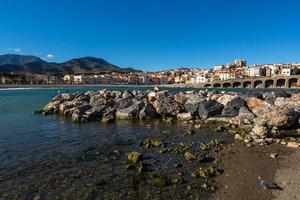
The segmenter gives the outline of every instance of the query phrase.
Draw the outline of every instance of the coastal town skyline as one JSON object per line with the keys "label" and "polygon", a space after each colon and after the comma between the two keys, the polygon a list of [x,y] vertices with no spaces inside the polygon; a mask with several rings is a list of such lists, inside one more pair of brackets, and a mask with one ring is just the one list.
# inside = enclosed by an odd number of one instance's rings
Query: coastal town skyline
{"label": "coastal town skyline", "polygon": [[[61,63],[47,62],[35,56],[28,56],[13,54],[8,54],[4,55],[0,55],[0,84],[73,84],[132,85],[182,85],[200,87],[244,87],[263,88],[284,87],[293,88],[299,86],[300,62],[288,63],[258,64],[249,65],[245,59],[236,59],[228,63],[216,64],[208,69],[180,67],[175,67],[168,70],[162,70],[153,72],[149,71],[143,71],[132,68],[122,68],[110,63],[103,59],[99,58],[89,57],[75,58]],[[248,83],[239,82],[241,79]],[[224,83],[220,83],[220,81],[228,81]],[[266,79],[265,82],[260,79]]]}
{"label": "coastal town skyline", "polygon": [[110,1],[94,1],[84,2],[79,0],[66,2],[54,1],[27,1],[15,0],[13,1],[3,1],[1,5],[0,21],[1,23],[0,54],[13,53],[36,55],[50,61],[61,62],[70,58],[89,56],[100,57],[122,67],[133,66],[142,70],[156,71],[162,69],[170,69],[169,66],[184,66],[189,67],[200,66],[206,68],[217,63],[225,63],[236,58],[244,58],[249,60],[249,64],[262,63],[289,63],[299,61],[300,41],[298,21],[300,15],[297,9],[300,3],[294,0],[283,1],[253,1],[249,2],[232,0],[228,1],[199,1],[191,0],[187,2],[178,1],[140,1],[132,0],[124,2],[116,0]]}

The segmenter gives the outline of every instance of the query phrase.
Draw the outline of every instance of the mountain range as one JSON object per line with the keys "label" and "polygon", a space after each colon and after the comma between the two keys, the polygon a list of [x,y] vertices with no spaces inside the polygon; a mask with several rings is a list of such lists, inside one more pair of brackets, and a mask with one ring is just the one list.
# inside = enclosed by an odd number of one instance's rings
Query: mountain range
{"label": "mountain range", "polygon": [[12,72],[17,73],[25,73],[48,74],[58,75],[67,74],[95,73],[106,72],[121,72],[125,73],[130,72],[137,72],[138,70],[131,68],[122,68],[112,64],[100,58],[90,57],[85,57],[73,59],[62,63],[48,62],[38,57],[29,55],[5,54],[0,56],[0,73],[8,73]]}

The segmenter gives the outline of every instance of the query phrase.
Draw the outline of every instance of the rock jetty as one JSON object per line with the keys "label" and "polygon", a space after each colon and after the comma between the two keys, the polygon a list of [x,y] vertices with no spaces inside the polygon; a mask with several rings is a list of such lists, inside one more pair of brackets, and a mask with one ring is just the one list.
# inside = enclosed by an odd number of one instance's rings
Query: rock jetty
{"label": "rock jetty", "polygon": [[[290,93],[281,91],[263,93],[254,91],[243,93],[225,92],[227,93],[200,91],[177,92],[161,91],[157,89],[154,91],[115,91],[101,90],[96,92],[90,91],[83,93],[65,93],[55,96],[42,110],[37,112],[45,115],[52,114],[60,114],[71,118],[73,122],[80,123],[95,121],[100,121],[104,123],[113,123],[116,119],[129,120],[151,120],[157,118],[161,118],[164,122],[172,123],[177,120],[199,123],[213,121],[221,122],[250,130],[246,133],[235,137],[239,140],[251,141],[270,140],[281,137],[282,130],[290,129],[297,130],[300,125],[299,119],[300,113],[300,93]],[[222,131],[222,126],[218,128]]]}

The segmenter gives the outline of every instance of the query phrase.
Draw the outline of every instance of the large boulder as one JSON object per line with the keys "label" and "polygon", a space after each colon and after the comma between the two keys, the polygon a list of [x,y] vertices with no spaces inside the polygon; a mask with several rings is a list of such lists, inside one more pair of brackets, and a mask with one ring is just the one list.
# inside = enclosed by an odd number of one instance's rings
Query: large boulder
{"label": "large boulder", "polygon": [[94,120],[92,121],[96,120],[100,120],[101,119],[104,112],[106,111],[107,107],[106,105],[103,105],[99,106],[93,107],[86,111],[85,110],[85,115],[86,117],[89,121]]}
{"label": "large boulder", "polygon": [[287,92],[283,91],[276,91],[278,92],[265,93],[264,96],[265,101],[269,103],[270,104],[274,105],[275,102],[277,98],[281,97],[284,98],[290,98],[291,96],[291,94]]}
{"label": "large boulder", "polygon": [[186,104],[185,103],[187,99],[186,93],[185,95],[183,92],[179,92],[175,94],[174,97],[175,101],[176,101],[182,104]]}
{"label": "large boulder", "polygon": [[263,108],[267,106],[267,107],[271,106],[268,102],[264,101],[261,99],[254,97],[250,97],[252,98],[246,98],[246,101],[249,108],[252,109]]}
{"label": "large boulder", "polygon": [[276,99],[274,103],[275,106],[282,107],[286,107],[293,108],[295,111],[300,112],[300,99],[293,98],[289,98],[280,97],[276,98]]}
{"label": "large boulder", "polygon": [[53,100],[47,104],[42,110],[42,114],[47,115],[47,114],[51,114],[59,112],[59,109],[61,102],[60,100]]}
{"label": "large boulder", "polygon": [[205,101],[205,99],[199,95],[194,95],[192,96],[186,100],[184,106],[186,111],[190,113],[194,116],[197,116],[198,114],[198,108],[200,103],[204,101]]}
{"label": "large boulder", "polygon": [[255,120],[256,124],[266,125],[270,127],[287,128],[291,128],[298,125],[299,115],[299,113],[295,111],[296,110],[290,107],[280,107],[276,106],[273,108],[269,108],[264,110],[259,114]]}
{"label": "large boulder", "polygon": [[222,115],[230,117],[234,117],[237,116],[241,107],[247,107],[247,104],[245,100],[239,97],[236,97],[234,98],[227,103],[224,107],[223,112],[222,110]]}
{"label": "large boulder", "polygon": [[169,115],[175,116],[179,113],[184,112],[185,110],[183,106],[183,105],[178,102],[174,100],[175,99],[171,97],[167,97],[161,100],[155,100],[153,104],[153,106],[156,110],[156,111],[159,115],[166,116],[171,116]]}
{"label": "large boulder", "polygon": [[110,123],[115,122],[116,116],[115,117],[116,109],[113,107],[107,107],[109,108],[105,108],[107,109],[103,112],[101,122],[108,123]]}
{"label": "large boulder", "polygon": [[88,95],[82,94],[78,94],[76,95],[74,100],[78,102],[84,103],[88,103],[90,100],[90,96]]}
{"label": "large boulder", "polygon": [[147,103],[141,110],[139,113],[139,118],[142,119],[148,120],[153,119],[157,117],[157,114],[155,108],[149,103]]}
{"label": "large boulder", "polygon": [[64,114],[66,110],[71,109],[77,106],[78,106],[75,102],[69,101],[65,101],[59,105],[59,112],[62,114]]}
{"label": "large boulder", "polygon": [[139,117],[140,110],[143,108],[144,104],[142,101],[141,101],[137,102],[137,103],[126,108],[121,109],[117,110],[116,114],[116,118],[121,119],[138,119]]}
{"label": "large boulder", "polygon": [[219,93],[219,97],[215,100],[219,103],[220,103],[225,106],[230,102],[237,97],[236,95],[232,94],[226,94],[220,95]]}
{"label": "large boulder", "polygon": [[136,103],[137,101],[136,99],[131,96],[128,96],[128,97],[115,100],[115,106],[117,110],[119,109],[123,109],[128,107]]}
{"label": "large boulder", "polygon": [[61,95],[65,102],[66,101],[72,101],[75,97],[75,95],[71,93],[65,93],[61,94]]}
{"label": "large boulder", "polygon": [[231,119],[231,123],[234,124],[236,124],[241,126],[246,125],[250,125],[254,123],[255,116],[249,109],[245,107],[241,107],[237,116]]}
{"label": "large boulder", "polygon": [[122,98],[124,99],[129,98],[133,98],[134,96],[130,91],[126,90],[122,93]]}
{"label": "large boulder", "polygon": [[214,100],[206,100],[199,103],[198,112],[199,117],[204,120],[221,114],[224,107],[223,105]]}
{"label": "large boulder", "polygon": [[74,111],[72,115],[72,121],[77,123],[81,122],[85,122],[88,121],[88,118],[84,115],[86,111],[87,111],[92,108],[92,106],[88,104],[83,105],[79,106],[74,110]]}
{"label": "large boulder", "polygon": [[192,114],[188,112],[189,113],[181,113],[177,114],[177,119],[185,121],[188,121],[193,119],[193,115]]}

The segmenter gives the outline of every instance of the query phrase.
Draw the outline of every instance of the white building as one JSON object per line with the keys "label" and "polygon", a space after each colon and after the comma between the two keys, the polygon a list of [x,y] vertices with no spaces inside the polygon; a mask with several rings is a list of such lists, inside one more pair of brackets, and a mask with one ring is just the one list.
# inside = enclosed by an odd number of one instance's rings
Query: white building
{"label": "white building", "polygon": [[291,76],[291,68],[283,68],[281,71],[281,75],[284,76]]}
{"label": "white building", "polygon": [[77,84],[86,84],[90,83],[91,79],[92,78],[88,75],[74,75],[74,83]]}
{"label": "white building", "polygon": [[70,84],[74,82],[74,76],[72,75],[65,75],[63,78],[64,83],[66,83]]}
{"label": "white building", "polygon": [[230,78],[230,73],[228,72],[220,72],[219,74],[220,80],[229,80]]}
{"label": "white building", "polygon": [[262,75],[262,70],[261,66],[256,65],[249,68],[249,76],[252,77],[258,77]]}
{"label": "white building", "polygon": [[215,65],[213,69],[215,71],[219,71],[223,69],[224,67],[224,65]]}
{"label": "white building", "polygon": [[209,78],[208,78],[207,74],[203,74],[203,75],[196,76],[196,83],[205,83],[209,82]]}

